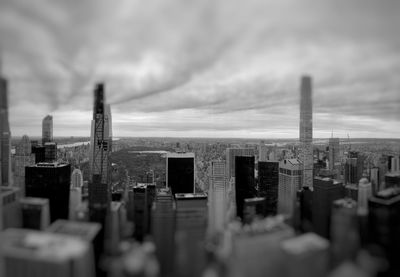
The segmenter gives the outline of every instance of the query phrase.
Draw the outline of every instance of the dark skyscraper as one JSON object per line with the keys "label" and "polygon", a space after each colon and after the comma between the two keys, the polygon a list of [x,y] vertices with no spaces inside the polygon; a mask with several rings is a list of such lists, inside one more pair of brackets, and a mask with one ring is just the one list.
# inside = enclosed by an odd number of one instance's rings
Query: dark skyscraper
{"label": "dark skyscraper", "polygon": [[43,118],[42,125],[42,145],[45,145],[45,143],[54,141],[53,140],[53,118],[51,115],[47,115],[47,116]]}
{"label": "dark skyscraper", "polygon": [[346,160],[345,167],[344,178],[345,184],[358,184],[359,180],[361,179],[363,175],[364,161],[365,158],[357,152],[350,152],[349,155],[348,159]]}
{"label": "dark skyscraper", "polygon": [[194,153],[168,153],[167,158],[167,187],[171,188],[172,194],[181,193],[193,193],[195,188],[194,187],[194,181],[195,175],[194,171],[195,165],[195,158]]}
{"label": "dark skyscraper", "polygon": [[247,198],[252,198],[256,196],[255,182],[254,177],[254,167],[255,159],[253,155],[253,157],[247,156],[235,156],[235,182],[236,198],[236,202],[237,216],[243,219],[243,215],[244,201]]}
{"label": "dark skyscraper", "polygon": [[105,99],[104,84],[97,84],[94,93],[94,101],[92,127],[91,134],[90,159],[90,171],[91,171],[89,187],[88,191],[89,195],[89,216],[90,220],[104,225],[107,212],[110,206],[111,197],[110,184],[110,174],[109,155],[111,151],[111,145],[112,141],[111,136],[111,116],[109,106],[105,105]]}
{"label": "dark skyscraper", "polygon": [[313,137],[312,106],[312,81],[311,77],[307,76],[303,76],[301,80],[301,84],[300,111],[300,153],[299,158],[301,162],[302,168],[302,186],[313,187],[313,145],[312,141]]}
{"label": "dark skyscraper", "polygon": [[314,179],[313,204],[312,214],[314,231],[318,234],[324,237],[329,238],[330,223],[331,219],[331,214],[332,204],[334,200],[340,199],[344,197],[344,189],[342,183],[339,182],[330,178],[324,178],[316,177]]}
{"label": "dark skyscraper", "polygon": [[11,170],[11,135],[8,117],[8,87],[7,80],[3,77],[0,71],[0,179],[1,185],[6,186],[10,186]]}
{"label": "dark skyscraper", "polygon": [[369,214],[368,218],[369,224],[369,236],[372,242],[383,249],[387,257],[390,265],[389,274],[381,276],[400,276],[400,265],[398,259],[400,255],[400,239],[399,235],[400,231],[400,192],[398,188],[389,188],[379,192],[374,196],[371,197],[368,204],[369,208]]}
{"label": "dark skyscraper", "polygon": [[267,215],[276,215],[277,211],[278,197],[279,173],[279,162],[265,162],[259,161],[258,164],[259,193],[259,197],[266,197],[266,211]]}
{"label": "dark skyscraper", "polygon": [[58,219],[68,219],[69,209],[69,198],[70,184],[71,168],[69,164],[49,163],[40,163],[33,166],[26,167],[25,172],[25,176],[26,196],[33,197],[45,198],[49,199],[50,211],[50,221],[52,222]]}

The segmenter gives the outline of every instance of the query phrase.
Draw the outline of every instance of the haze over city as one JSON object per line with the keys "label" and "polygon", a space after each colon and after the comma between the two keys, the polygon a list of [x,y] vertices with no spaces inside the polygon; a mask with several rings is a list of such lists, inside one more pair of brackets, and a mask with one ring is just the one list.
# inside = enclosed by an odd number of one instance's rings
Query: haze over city
{"label": "haze over city", "polygon": [[93,85],[96,81],[105,81],[107,102],[111,104],[114,136],[238,137],[255,138],[298,138],[299,88],[299,75],[309,74],[313,77],[314,137],[326,138],[331,136],[332,129],[336,137],[400,137],[399,102],[400,39],[398,33],[399,20],[399,1],[298,1],[294,0],[274,1],[186,1],[88,1],[80,2],[43,0],[32,2],[3,0],[0,5],[0,27],[2,71],[9,81],[10,126],[13,136],[39,135],[43,115],[49,113],[54,116],[54,136],[89,136]]}

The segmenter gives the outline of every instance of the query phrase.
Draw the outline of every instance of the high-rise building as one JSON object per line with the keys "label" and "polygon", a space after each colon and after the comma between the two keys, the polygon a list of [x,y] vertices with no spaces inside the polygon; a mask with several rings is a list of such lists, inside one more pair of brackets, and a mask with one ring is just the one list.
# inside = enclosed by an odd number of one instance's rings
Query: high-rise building
{"label": "high-rise building", "polygon": [[53,276],[64,277],[70,276],[79,277],[94,277],[95,275],[92,251],[90,244],[81,239],[66,235],[23,229],[8,229],[0,234],[0,263],[3,267],[3,271],[0,275],[4,277],[55,277]]}
{"label": "high-rise building", "polygon": [[364,163],[365,157],[359,153],[357,152],[351,151],[350,153],[349,151],[349,156],[346,161],[345,165],[344,176],[344,180],[345,184],[358,184],[359,180],[361,179],[363,175]]}
{"label": "high-rise building", "polygon": [[19,204],[20,202],[22,217],[22,228],[28,229],[41,230],[45,230],[49,226],[50,222],[50,217],[49,200],[45,198],[24,197],[20,199]]}
{"label": "high-rise building", "polygon": [[367,215],[368,213],[368,200],[372,195],[372,186],[370,182],[366,178],[362,178],[359,182],[358,189],[358,202],[357,200],[358,206],[358,214],[361,215]]}
{"label": "high-rise building", "polygon": [[167,187],[171,188],[173,195],[177,193],[193,193],[195,190],[195,153],[168,153],[166,159],[166,183]]}
{"label": "high-rise building", "polygon": [[52,222],[58,219],[68,219],[69,211],[70,180],[71,176],[71,168],[69,164],[53,163],[40,163],[35,165],[26,167],[25,177],[26,192],[26,196],[33,197],[45,198],[49,199],[50,211],[50,221]]}
{"label": "high-rise building", "polygon": [[340,199],[344,197],[344,188],[342,183],[330,178],[314,177],[313,206],[313,223],[314,231],[318,234],[326,238],[330,238],[329,229],[330,231],[331,214],[332,204],[334,200]]}
{"label": "high-rise building", "polygon": [[111,130],[111,116],[109,107],[105,105],[105,97],[104,84],[101,83],[96,85],[94,92],[94,99],[93,116],[91,134],[90,154],[89,158],[90,164],[90,181],[88,190],[89,206],[89,215],[90,221],[100,223],[104,228],[107,212],[110,207],[111,198],[110,177],[110,165],[109,156],[111,152],[112,143]]}
{"label": "high-rise building", "polygon": [[176,276],[200,276],[205,265],[205,258],[204,243],[207,225],[207,195],[202,193],[197,193],[195,194],[190,193],[186,194],[175,194],[176,204],[176,236],[177,256],[175,260],[176,268]]}
{"label": "high-rise building", "polygon": [[53,117],[50,115],[48,115],[44,117],[42,121],[42,145],[45,145],[45,143],[54,141],[53,140]]}
{"label": "high-rise building", "polygon": [[45,146],[40,145],[36,144],[32,144],[32,152],[34,155],[35,159],[35,163],[38,163],[45,162]]}
{"label": "high-rise building", "polygon": [[340,148],[339,144],[340,144],[339,138],[333,138],[333,137],[329,139],[329,158],[328,156],[329,164],[329,170],[332,171],[340,167]]}
{"label": "high-rise building", "polygon": [[313,192],[312,188],[308,187],[303,187],[302,189],[297,192],[297,195],[300,206],[299,208],[300,216],[300,230],[303,232],[310,232],[313,230],[312,219],[313,194]]}
{"label": "high-rise building", "polygon": [[20,189],[15,187],[0,187],[0,206],[1,206],[0,210],[2,213],[1,217],[2,221],[0,225],[3,229],[12,228],[17,228],[21,227],[21,220],[20,207],[18,197],[20,194]]}
{"label": "high-rise building", "polygon": [[211,171],[212,170],[208,197],[209,205],[209,231],[211,232],[222,231],[224,227],[225,223],[226,207],[226,188],[227,184],[226,179],[226,165],[224,161],[212,161]]}
{"label": "high-rise building", "polygon": [[330,230],[331,238],[332,262],[334,267],[345,261],[351,261],[355,259],[360,245],[360,241],[358,229],[357,206],[357,202],[350,198],[342,198],[334,201],[332,207],[332,213]]}
{"label": "high-rise building", "polygon": [[388,171],[391,172],[399,172],[400,170],[400,157],[398,156],[388,156]]}
{"label": "high-rise building", "polygon": [[368,219],[369,229],[368,229],[371,242],[381,247],[384,252],[389,262],[389,266],[387,274],[381,276],[400,276],[400,265],[397,258],[400,256],[400,238],[399,234],[400,230],[400,190],[397,188],[389,188],[379,192],[374,196],[370,197],[368,205],[369,207]]}
{"label": "high-rise building", "polygon": [[174,240],[175,232],[175,215],[176,209],[173,197],[169,189],[160,189],[157,193],[152,209],[151,218],[152,222],[151,227],[151,233],[153,237],[156,248],[156,255],[160,265],[161,276],[173,276],[175,249],[175,244]]}
{"label": "high-rise building", "polygon": [[312,139],[313,139],[312,104],[312,80],[310,76],[303,76],[301,80],[301,85],[300,92],[301,90],[300,105],[300,153],[299,158],[301,162],[302,172],[302,186],[313,187],[313,144]]}
{"label": "high-rise building", "polygon": [[82,201],[82,196],[83,176],[81,170],[77,168],[75,168],[72,173],[71,176],[70,199],[69,197],[69,217],[70,221],[75,219],[76,213],[77,208],[81,205]]}
{"label": "high-rise building", "polygon": [[45,162],[52,162],[57,161],[57,144],[54,142],[46,142],[45,144],[44,142],[45,152]]}
{"label": "high-rise building", "polygon": [[246,224],[250,224],[256,219],[260,219],[265,217],[266,215],[266,202],[265,197],[255,197],[253,198],[248,198],[244,199],[243,210],[243,223]]}
{"label": "high-rise building", "polygon": [[268,147],[265,145],[263,141],[261,141],[259,145],[259,159],[257,160],[262,161],[264,162],[268,160]]}
{"label": "high-rise building", "polygon": [[297,192],[301,187],[302,167],[301,162],[297,159],[286,159],[279,162],[279,176],[278,199],[278,213],[293,216],[295,207]]}
{"label": "high-rise building", "polygon": [[238,156],[254,157],[255,155],[255,150],[252,148],[227,148],[226,151],[226,160],[227,170],[226,174],[228,183],[230,181],[231,177],[235,177],[235,157]]}
{"label": "high-rise building", "polygon": [[8,113],[8,86],[7,81],[0,72],[0,184],[3,186],[7,186],[11,185],[11,133],[9,124]]}
{"label": "high-rise building", "polygon": [[283,276],[292,277],[317,277],[324,276],[328,273],[330,256],[329,249],[330,244],[328,240],[310,232],[285,240],[280,244],[284,254],[285,265],[284,270],[286,274]]}
{"label": "high-rise building", "polygon": [[258,177],[259,183],[258,192],[260,197],[265,197],[266,201],[266,211],[267,215],[276,215],[277,211],[278,199],[279,175],[279,162],[271,161],[258,161]]}
{"label": "high-rise building", "polygon": [[25,167],[33,165],[35,162],[35,157],[33,153],[32,155],[32,150],[31,143],[28,136],[24,135],[21,140],[16,147],[16,152],[14,158],[15,162],[14,179],[14,186],[18,187],[21,191],[21,195],[24,196],[25,194]]}
{"label": "high-rise building", "polygon": [[235,190],[236,206],[237,216],[243,219],[244,203],[245,198],[252,198],[256,196],[257,192],[255,186],[255,179],[254,177],[255,173],[254,169],[255,165],[255,156],[235,156]]}
{"label": "high-rise building", "polygon": [[372,193],[375,195],[380,189],[380,172],[379,167],[373,167],[369,169],[369,179],[371,183],[372,187]]}

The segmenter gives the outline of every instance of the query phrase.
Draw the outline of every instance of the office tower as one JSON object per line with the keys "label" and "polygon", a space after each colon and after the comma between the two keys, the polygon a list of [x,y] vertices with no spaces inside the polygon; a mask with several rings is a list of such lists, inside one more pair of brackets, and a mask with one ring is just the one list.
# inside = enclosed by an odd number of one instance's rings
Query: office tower
{"label": "office tower", "polygon": [[175,262],[176,266],[176,276],[200,276],[205,265],[205,258],[204,243],[207,225],[207,195],[203,193],[197,193],[195,194],[189,193],[187,194],[175,194],[176,204],[176,244],[177,254]]}
{"label": "office tower", "polygon": [[297,197],[299,202],[300,224],[300,230],[303,232],[310,232],[313,230],[312,219],[312,214],[313,196],[313,192],[312,188],[308,187],[303,187],[302,189],[297,191]]}
{"label": "office tower", "polygon": [[314,231],[321,236],[328,238],[330,237],[329,231],[330,229],[331,214],[332,204],[334,200],[340,199],[344,197],[344,189],[342,183],[330,178],[325,178],[315,177],[314,180],[313,203],[313,211],[312,211]]}
{"label": "office tower", "polygon": [[151,232],[156,248],[156,255],[160,265],[161,276],[173,276],[175,249],[174,241],[175,231],[175,215],[176,209],[172,194],[168,189],[162,189],[157,192],[155,200],[152,208],[151,217],[152,222],[151,227]]}
{"label": "office tower", "polygon": [[45,143],[54,141],[53,140],[53,117],[50,115],[48,115],[44,117],[42,121],[42,145],[45,145]]}
{"label": "office tower", "polygon": [[243,216],[243,223],[245,224],[249,224],[253,222],[256,219],[264,218],[266,215],[266,201],[265,197],[255,197],[253,198],[248,198],[244,199]]}
{"label": "office tower", "polygon": [[265,197],[266,201],[266,211],[267,215],[276,215],[277,211],[278,199],[279,175],[279,162],[269,161],[266,162],[260,161],[258,163],[258,178],[259,182],[258,193],[260,197]]}
{"label": "office tower", "polygon": [[146,223],[148,219],[149,216],[147,208],[146,186],[144,185],[142,186],[138,185],[140,186],[135,186],[133,189],[133,206],[134,204],[133,213],[133,221],[135,225],[134,232],[134,236],[137,240],[142,241],[145,234]]}
{"label": "office tower", "polygon": [[122,232],[122,225],[126,223],[123,220],[124,214],[126,217],[126,213],[123,207],[121,202],[112,201],[110,204],[110,208],[107,214],[105,228],[104,230],[105,234],[105,253],[111,256],[115,256],[119,254],[119,245],[121,240]]}
{"label": "office tower", "polygon": [[332,205],[332,212],[330,232],[331,236],[332,266],[336,266],[346,261],[353,261],[356,257],[360,244],[360,240],[358,232],[357,203],[357,202],[349,198],[342,198],[334,201]]}
{"label": "office tower", "polygon": [[328,156],[329,164],[329,170],[333,171],[339,167],[340,167],[340,153],[339,138],[333,138],[333,137],[329,139],[329,158]]}
{"label": "office tower", "polygon": [[21,216],[19,203],[18,198],[20,194],[20,189],[15,187],[0,187],[0,201],[2,216],[1,214],[2,220],[1,224],[3,229],[12,228],[19,228],[21,225]]}
{"label": "office tower", "polygon": [[227,173],[226,174],[228,183],[230,181],[231,177],[235,177],[235,157],[238,156],[254,157],[255,155],[255,150],[252,148],[227,148],[226,151],[226,157]]}
{"label": "office tower", "polygon": [[303,168],[300,161],[297,159],[286,159],[279,162],[279,176],[278,199],[278,213],[287,215],[292,216],[294,213],[297,191],[301,188],[302,170]]}
{"label": "office tower", "polygon": [[260,141],[259,148],[259,161],[263,161],[264,162],[268,160],[268,147],[264,144],[263,140],[261,143]]}
{"label": "office tower", "polygon": [[281,243],[281,247],[284,253],[285,259],[285,265],[284,270],[287,277],[321,277],[327,275],[329,267],[329,241],[321,237],[314,233],[307,233],[285,240]]}
{"label": "office tower", "polygon": [[45,146],[38,145],[36,144],[32,144],[32,152],[34,155],[35,159],[35,163],[40,163],[45,162]]}
{"label": "office tower", "polygon": [[22,228],[40,230],[45,230],[49,226],[50,222],[50,217],[49,200],[45,198],[24,197],[19,200],[22,216]]}
{"label": "office tower", "polygon": [[357,211],[359,215],[367,215],[368,213],[368,200],[372,195],[372,187],[370,182],[366,178],[362,178],[359,182],[358,189],[358,202],[357,200],[358,206],[358,211]]}
{"label": "office tower", "polygon": [[208,197],[209,205],[209,232],[215,232],[222,231],[224,227],[225,223],[226,207],[226,185],[227,187],[225,171],[226,173],[226,165],[224,161],[212,161],[211,170],[211,180],[210,184]]}
{"label": "office tower", "polygon": [[395,187],[400,187],[400,172],[398,171],[392,171],[385,174],[385,186],[386,188]]}
{"label": "office tower", "polygon": [[171,188],[173,195],[177,193],[193,193],[195,190],[195,157],[194,153],[168,153],[166,159],[166,183],[167,187]]}
{"label": "office tower", "polygon": [[71,176],[70,196],[69,201],[69,218],[70,220],[74,220],[76,215],[76,211],[79,206],[81,205],[82,201],[82,196],[83,176],[81,170],[77,168],[75,168],[72,173]]}
{"label": "office tower", "polygon": [[370,198],[368,204],[369,208],[369,212],[368,216],[369,226],[368,230],[370,235],[371,243],[378,245],[384,251],[389,263],[389,268],[387,274],[381,276],[400,276],[400,266],[398,259],[400,256],[400,235],[399,237],[400,229],[400,190],[396,188],[390,188],[381,191]]}
{"label": "office tower", "polygon": [[346,161],[345,166],[344,178],[345,184],[358,184],[359,180],[361,179],[363,175],[364,163],[365,157],[359,153],[357,152],[351,151],[350,153],[349,151],[349,156]]}
{"label": "office tower", "polygon": [[398,156],[388,156],[388,171],[391,172],[399,172],[400,170],[400,157]]}
{"label": "office tower", "polygon": [[372,193],[375,195],[380,189],[380,174],[379,167],[374,167],[369,169],[369,179],[371,183],[372,187]]}
{"label": "office tower", "polygon": [[25,167],[33,165],[35,162],[35,157],[32,153],[32,148],[31,143],[28,136],[24,135],[21,140],[16,147],[16,151],[14,159],[15,160],[14,181],[14,186],[18,187],[21,191],[21,195],[24,196],[25,194]]}
{"label": "office tower", "polygon": [[0,275],[4,277],[55,277],[94,277],[93,257],[90,244],[81,239],[75,238],[68,235],[57,234],[24,229],[8,229],[0,234],[0,261],[3,265],[3,271]]}
{"label": "office tower", "polygon": [[45,162],[52,162],[57,161],[57,144],[54,142],[47,142],[44,144],[45,150]]}
{"label": "office tower", "polygon": [[300,92],[301,90],[300,105],[300,153],[299,158],[301,162],[302,172],[302,186],[306,186],[313,187],[313,145],[312,141],[313,137],[312,110],[312,81],[311,77],[307,76],[303,76],[301,80],[301,85]]}
{"label": "office tower", "polygon": [[89,158],[90,162],[90,181],[88,190],[89,206],[89,215],[90,221],[100,223],[104,227],[106,215],[110,207],[111,196],[110,179],[110,165],[109,156],[111,152],[111,145],[112,141],[111,134],[111,121],[109,108],[105,104],[105,93],[103,84],[97,84],[94,93],[94,99],[93,116],[91,134],[90,154]]}
{"label": "office tower", "polygon": [[11,185],[11,133],[9,124],[8,113],[8,86],[7,81],[0,72],[0,182],[2,186],[7,186]]}
{"label": "office tower", "polygon": [[248,198],[252,198],[256,196],[257,192],[255,186],[254,174],[255,160],[254,156],[235,156],[235,190],[236,208],[237,216],[243,219],[244,199]]}
{"label": "office tower", "polygon": [[50,221],[52,222],[58,219],[68,219],[69,211],[69,198],[70,188],[71,168],[69,164],[55,163],[40,163],[35,165],[26,167],[25,183],[26,185],[26,196],[33,197],[45,198],[49,199],[50,211]]}
{"label": "office tower", "polygon": [[249,226],[240,227],[235,225],[228,226],[226,233],[227,237],[231,237],[231,244],[227,246],[233,249],[232,255],[227,263],[227,273],[225,276],[235,277],[244,276],[253,277],[274,276],[282,276],[282,270],[285,261],[281,247],[281,242],[286,239],[290,238],[294,236],[294,230],[283,222],[283,216],[268,217],[260,221],[256,221]]}

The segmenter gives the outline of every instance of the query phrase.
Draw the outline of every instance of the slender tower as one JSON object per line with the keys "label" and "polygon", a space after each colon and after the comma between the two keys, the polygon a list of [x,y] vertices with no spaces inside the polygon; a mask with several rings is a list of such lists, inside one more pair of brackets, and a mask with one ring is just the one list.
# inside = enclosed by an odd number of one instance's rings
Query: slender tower
{"label": "slender tower", "polygon": [[299,157],[302,163],[302,187],[313,187],[313,147],[312,140],[313,136],[312,113],[312,80],[310,76],[303,76],[301,80],[301,85],[300,92],[301,90],[300,109],[300,155]]}
{"label": "slender tower", "polygon": [[90,221],[101,223],[104,227],[106,216],[110,206],[111,197],[110,186],[109,157],[111,150],[111,135],[110,130],[111,126],[110,117],[110,110],[105,103],[104,85],[100,83],[96,85],[94,93],[94,104],[91,137],[90,161],[91,171],[91,179],[89,185],[89,217]]}
{"label": "slender tower", "polygon": [[0,182],[2,186],[9,186],[11,179],[11,134],[9,125],[8,114],[8,101],[7,80],[2,76],[1,67],[1,60],[0,63]]}

